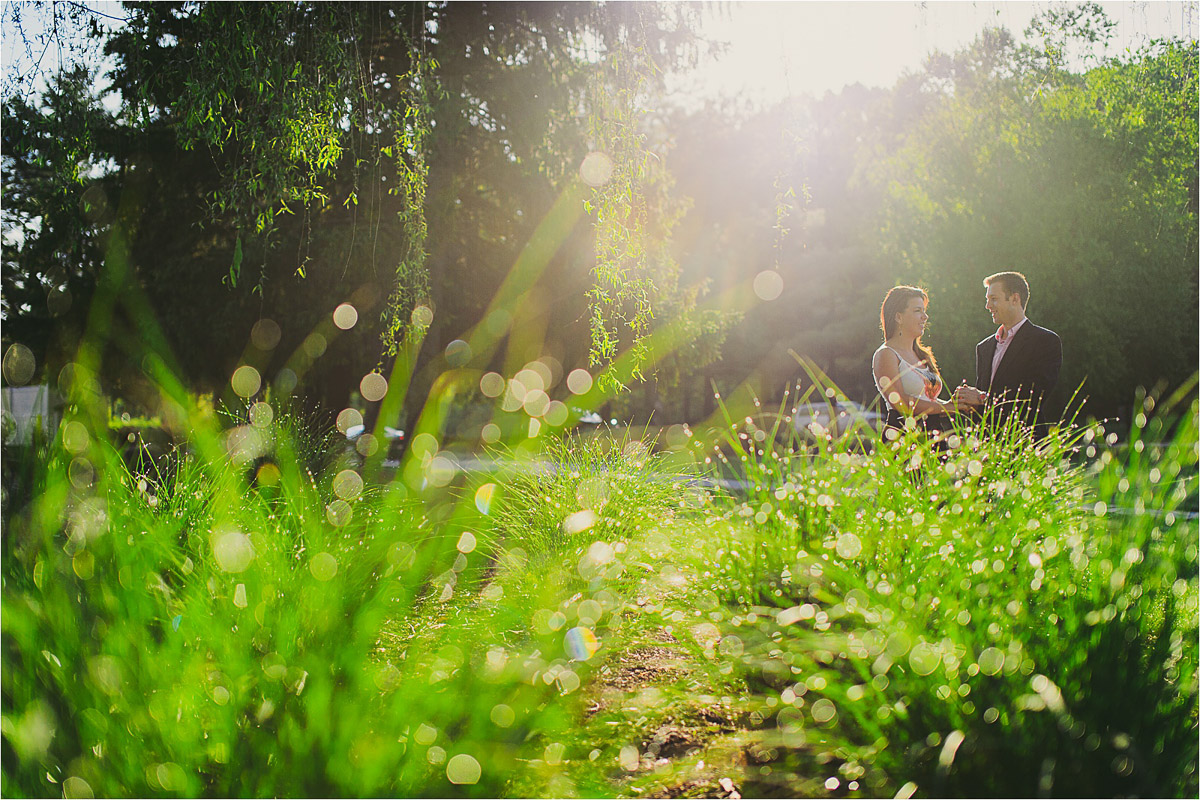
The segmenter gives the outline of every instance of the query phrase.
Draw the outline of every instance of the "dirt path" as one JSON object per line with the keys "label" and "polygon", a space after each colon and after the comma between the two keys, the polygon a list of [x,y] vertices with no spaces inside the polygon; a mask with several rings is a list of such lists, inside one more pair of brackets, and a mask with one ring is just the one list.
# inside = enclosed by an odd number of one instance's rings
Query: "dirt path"
{"label": "dirt path", "polygon": [[[740,696],[731,693],[735,687],[703,660],[703,646],[691,630],[664,623],[658,609],[642,598],[626,611],[621,623],[621,643],[598,668],[587,691],[588,704],[582,731],[617,753],[617,768],[606,771],[608,789],[620,797],[671,798],[697,797],[742,798],[740,787],[747,761],[745,751],[749,740],[746,714],[739,709]],[[725,694],[712,693],[724,688]]]}

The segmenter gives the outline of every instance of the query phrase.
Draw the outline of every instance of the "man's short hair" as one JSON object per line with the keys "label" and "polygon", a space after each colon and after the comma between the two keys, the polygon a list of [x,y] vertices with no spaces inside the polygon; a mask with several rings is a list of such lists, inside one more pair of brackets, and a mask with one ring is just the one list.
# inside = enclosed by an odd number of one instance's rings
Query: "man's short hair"
{"label": "man's short hair", "polygon": [[985,278],[983,282],[986,288],[995,282],[1000,284],[1003,291],[1008,295],[1015,293],[1020,296],[1022,308],[1027,307],[1030,294],[1030,290],[1027,280],[1023,274],[1013,271],[1006,271],[993,274]]}

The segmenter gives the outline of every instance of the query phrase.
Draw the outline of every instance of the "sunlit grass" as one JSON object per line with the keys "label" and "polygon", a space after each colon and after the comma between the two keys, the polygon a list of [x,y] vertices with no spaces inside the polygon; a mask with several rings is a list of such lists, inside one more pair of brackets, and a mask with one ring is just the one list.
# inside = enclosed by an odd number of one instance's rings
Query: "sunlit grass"
{"label": "sunlit grass", "polygon": [[[134,469],[79,416],[69,418],[36,474],[30,505],[6,511],[4,578],[4,789],[8,793],[246,795],[376,794],[597,794],[735,779],[743,793],[982,794],[1088,792],[1186,793],[1195,783],[1197,570],[1195,404],[1178,406],[1170,435],[1143,413],[1121,458],[1112,457],[1099,426],[1064,430],[1044,442],[960,430],[940,447],[913,433],[896,439],[794,432],[787,401],[773,413],[753,407],[707,432],[670,431],[670,443],[600,437],[548,441],[535,458],[495,449],[499,470],[416,491],[403,479],[365,484],[342,438],[314,438],[287,413],[212,432],[162,467],[144,460]],[[729,493],[695,479],[705,457],[744,479]],[[651,659],[640,683],[614,679],[639,652]],[[407,457],[432,469],[428,452]]]}
{"label": "sunlit grass", "polygon": [[[513,364],[512,376],[454,368],[438,379],[397,467],[382,469],[381,423],[351,444],[343,434],[362,414],[346,408],[333,431],[316,428],[286,392],[262,394],[263,376],[238,367],[227,406],[196,403],[162,364],[148,357],[167,426],[181,439],[175,450],[147,448],[138,437],[111,442],[110,412],[84,362],[71,367],[69,412],[53,439],[21,452],[5,503],[3,581],[3,786],[6,794],[248,796],[701,794],[737,788],[742,794],[1194,794],[1197,679],[1197,408],[1192,384],[1165,401],[1143,396],[1126,443],[1098,426],[1065,426],[1039,441],[1015,424],[964,426],[935,442],[914,431],[884,438],[867,425],[795,427],[798,407],[839,395],[818,373],[770,408],[742,389],[719,401],[720,415],[698,426],[668,426],[655,437],[568,433],[573,418],[604,400],[594,381],[546,360]],[[409,377],[398,367],[371,395],[396,412]],[[488,469],[464,466],[475,435]],[[483,395],[496,403],[490,415],[459,408]]]}
{"label": "sunlit grass", "polygon": [[727,500],[724,524],[693,553],[699,586],[721,599],[721,637],[706,656],[726,660],[744,677],[757,704],[759,768],[747,771],[746,794],[810,794],[814,788],[869,796],[908,794],[1025,796],[1035,794],[1188,794],[1196,785],[1197,530],[1194,512],[1196,489],[1196,404],[1187,389],[1176,400],[1183,417],[1163,447],[1142,447],[1148,417],[1139,411],[1126,461],[1095,449],[1105,436],[1101,426],[1066,430],[1038,444],[1014,427],[987,435],[959,430],[941,449],[912,433],[865,453],[832,436],[800,447],[747,446],[772,420],[752,417],[725,430],[748,476],[756,476],[745,493]]}

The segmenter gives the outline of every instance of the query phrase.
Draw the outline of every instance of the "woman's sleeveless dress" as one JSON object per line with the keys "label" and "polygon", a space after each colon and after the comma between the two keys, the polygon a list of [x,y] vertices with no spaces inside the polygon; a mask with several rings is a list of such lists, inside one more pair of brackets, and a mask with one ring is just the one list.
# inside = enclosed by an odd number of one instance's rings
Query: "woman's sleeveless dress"
{"label": "woman's sleeveless dress", "polygon": [[[884,344],[876,351],[891,350],[896,356],[899,362],[898,378],[902,391],[907,395],[917,397],[924,396],[928,398],[927,389],[936,386],[940,393],[941,383],[940,376],[932,370],[919,366],[915,366],[906,361],[894,348]],[[891,404],[876,379],[876,387],[884,401],[886,410],[885,424],[890,427],[903,428],[905,415]],[[921,419],[922,423],[927,426],[929,421],[926,417]]]}

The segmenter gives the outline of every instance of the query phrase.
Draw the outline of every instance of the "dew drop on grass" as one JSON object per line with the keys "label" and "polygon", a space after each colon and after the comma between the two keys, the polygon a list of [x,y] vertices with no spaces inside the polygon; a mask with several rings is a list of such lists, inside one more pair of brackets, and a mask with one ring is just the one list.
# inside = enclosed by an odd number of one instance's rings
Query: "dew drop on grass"
{"label": "dew drop on grass", "polygon": [[845,532],[838,537],[836,545],[836,549],[839,556],[846,559],[853,559],[862,553],[862,543],[858,536],[853,533]]}
{"label": "dew drop on grass", "polygon": [[213,531],[210,537],[210,543],[217,565],[222,571],[230,573],[239,573],[248,568],[254,557],[254,551],[249,537],[237,529],[219,529]]}
{"label": "dew drop on grass", "polygon": [[569,657],[576,661],[585,661],[591,658],[599,649],[599,641],[590,628],[582,626],[569,629],[564,638],[564,647]]}
{"label": "dew drop on grass", "polygon": [[332,483],[334,494],[342,500],[349,501],[358,497],[363,490],[364,482],[360,475],[355,470],[347,469],[339,472],[335,477]]}
{"label": "dew drop on grass", "polygon": [[586,369],[578,368],[569,373],[567,380],[567,384],[568,388],[572,393],[577,395],[587,393],[592,387],[593,383],[593,379],[591,375]]}
{"label": "dew drop on grass", "polygon": [[493,706],[490,716],[492,722],[499,727],[504,728],[510,727],[515,721],[515,713],[512,708],[505,704],[501,703]]}
{"label": "dew drop on grass", "polygon": [[342,434],[346,434],[349,429],[363,424],[363,419],[361,413],[355,409],[351,408],[346,408],[339,413],[336,420],[336,424],[337,428]]}
{"label": "dew drop on grass", "polygon": [[95,797],[92,788],[86,780],[77,776],[70,776],[63,783],[63,794],[64,798],[76,798],[89,799]]}
{"label": "dew drop on grass", "polygon": [[598,520],[597,515],[589,509],[587,509],[568,515],[563,521],[562,526],[565,533],[571,535],[579,533],[592,527]]}
{"label": "dew drop on grass", "polygon": [[273,319],[264,318],[257,321],[251,329],[251,342],[258,350],[267,351],[274,349],[280,341],[282,333],[280,327]]}
{"label": "dew drop on grass", "polygon": [[343,303],[335,308],[332,317],[334,323],[340,330],[348,330],[354,327],[358,320],[358,312],[356,308],[349,303]]}
{"label": "dew drop on grass", "polygon": [[598,188],[606,184],[610,179],[614,170],[614,164],[612,158],[600,151],[593,151],[588,154],[580,164],[579,173],[581,178],[585,184],[593,188]]}
{"label": "dew drop on grass", "polygon": [[447,778],[452,784],[461,785],[472,785],[477,783],[481,776],[481,767],[479,763],[473,756],[466,754],[457,754],[451,758],[447,764],[446,770]]}
{"label": "dew drop on grass", "polygon": [[827,698],[822,698],[814,702],[811,709],[811,713],[815,721],[820,724],[825,724],[834,720],[837,715],[837,709],[833,702]]}
{"label": "dew drop on grass", "polygon": [[261,387],[261,378],[257,369],[248,365],[242,365],[235,370],[230,381],[233,391],[239,396],[245,398],[251,397],[257,393]]}
{"label": "dew drop on grass", "polygon": [[326,509],[326,517],[329,523],[335,527],[343,527],[349,523],[353,515],[353,509],[345,500],[337,499],[330,503]]}
{"label": "dew drop on grass", "polygon": [[337,574],[338,568],[337,561],[334,556],[326,552],[322,552],[315,555],[310,561],[309,568],[312,575],[319,581],[325,582],[330,580]]}
{"label": "dew drop on grass", "polygon": [[386,396],[388,388],[388,384],[386,379],[381,373],[373,372],[366,375],[361,379],[359,387],[363,399],[369,402],[373,402],[381,400]]}

